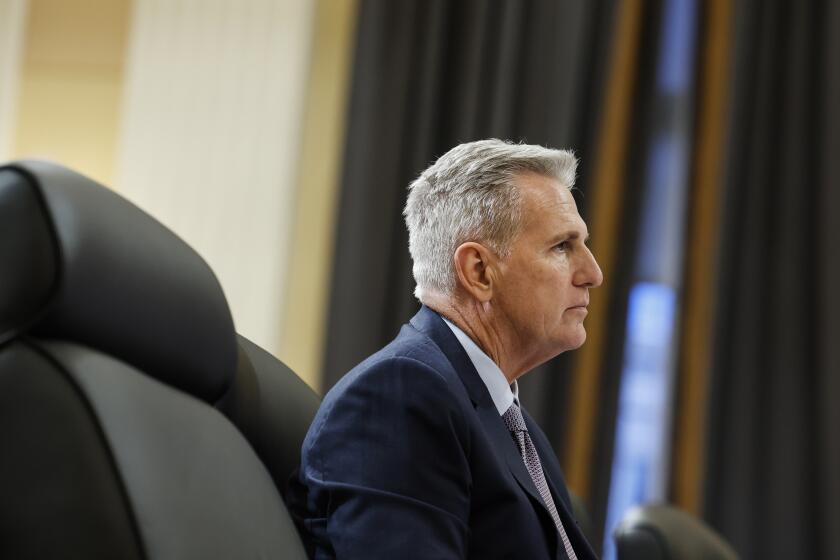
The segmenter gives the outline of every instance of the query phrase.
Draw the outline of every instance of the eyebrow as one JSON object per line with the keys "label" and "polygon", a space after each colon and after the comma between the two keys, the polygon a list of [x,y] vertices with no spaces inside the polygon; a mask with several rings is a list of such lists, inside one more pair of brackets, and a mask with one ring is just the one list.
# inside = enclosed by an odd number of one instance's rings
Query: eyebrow
{"label": "eyebrow", "polygon": [[[580,232],[576,230],[571,230],[556,235],[552,237],[551,242],[552,244],[560,242],[562,240],[576,240],[581,237]],[[583,240],[584,244],[590,240],[590,235],[588,232]]]}

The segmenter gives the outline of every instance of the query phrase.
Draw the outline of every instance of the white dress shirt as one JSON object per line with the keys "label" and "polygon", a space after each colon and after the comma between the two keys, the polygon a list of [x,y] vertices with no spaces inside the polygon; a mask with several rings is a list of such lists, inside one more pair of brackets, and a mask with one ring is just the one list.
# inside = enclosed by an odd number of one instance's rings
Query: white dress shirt
{"label": "white dress shirt", "polygon": [[468,355],[483,382],[486,386],[500,415],[503,415],[514,402],[518,403],[518,386],[516,381],[509,385],[507,379],[496,363],[463,331],[444,317],[444,321],[456,337]]}

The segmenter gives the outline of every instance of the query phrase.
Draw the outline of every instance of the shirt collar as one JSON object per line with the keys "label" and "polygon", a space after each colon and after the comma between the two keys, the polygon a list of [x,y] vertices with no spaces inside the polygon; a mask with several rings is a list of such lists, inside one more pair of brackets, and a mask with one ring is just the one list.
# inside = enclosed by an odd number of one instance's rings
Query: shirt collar
{"label": "shirt collar", "polygon": [[447,319],[442,317],[444,321],[456,337],[466,352],[488,390],[495,405],[500,415],[503,415],[514,402],[518,403],[518,385],[516,381],[509,385],[504,374],[495,362],[463,331]]}

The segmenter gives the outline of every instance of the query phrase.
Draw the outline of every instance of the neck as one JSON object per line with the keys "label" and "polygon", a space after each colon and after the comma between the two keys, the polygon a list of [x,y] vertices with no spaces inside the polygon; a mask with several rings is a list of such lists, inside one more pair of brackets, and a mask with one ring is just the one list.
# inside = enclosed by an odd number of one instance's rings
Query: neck
{"label": "neck", "polygon": [[453,323],[475,342],[499,367],[510,384],[541,362],[523,351],[528,347],[527,341],[521,340],[504,316],[489,302],[483,303],[469,297],[432,296],[423,298],[423,303]]}

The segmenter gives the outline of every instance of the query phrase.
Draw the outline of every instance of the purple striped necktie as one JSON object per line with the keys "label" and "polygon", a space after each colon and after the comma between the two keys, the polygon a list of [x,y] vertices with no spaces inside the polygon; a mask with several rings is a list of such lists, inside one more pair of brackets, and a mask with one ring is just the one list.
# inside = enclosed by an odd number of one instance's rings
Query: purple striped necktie
{"label": "purple striped necktie", "polygon": [[504,421],[517,444],[527,470],[555,523],[569,560],[578,560],[561,521],[544,475],[540,460],[536,449],[531,439],[522,414],[518,405],[514,402],[503,415]]}

